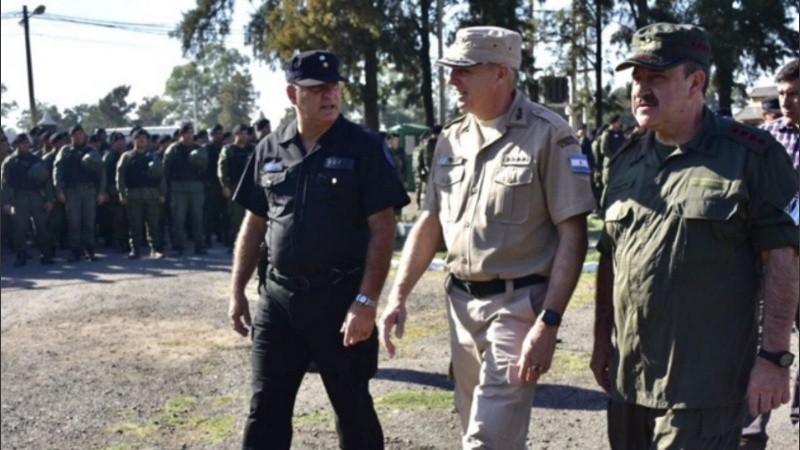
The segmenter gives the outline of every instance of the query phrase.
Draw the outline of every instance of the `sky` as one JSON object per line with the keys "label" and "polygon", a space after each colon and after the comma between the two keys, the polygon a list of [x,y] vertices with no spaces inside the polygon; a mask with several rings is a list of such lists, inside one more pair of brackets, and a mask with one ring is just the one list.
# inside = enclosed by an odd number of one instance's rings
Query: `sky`
{"label": "sky", "polygon": [[[26,3],[30,14],[40,3],[46,6],[45,16],[32,16],[29,22],[33,75],[36,101],[56,106],[61,110],[83,103],[95,103],[118,85],[131,85],[128,101],[139,103],[142,98],[163,94],[165,83],[174,67],[190,62],[181,55],[180,41],[163,33],[146,33],[46,20],[48,14],[98,20],[162,25],[164,29],[173,29],[182,17],[182,13],[193,8],[196,0],[43,0],[39,2],[3,0],[0,9],[4,17],[10,12],[20,12]],[[20,110],[29,108],[24,29],[17,18],[0,20],[0,79],[7,89],[2,102],[16,101]],[[250,68],[255,90],[261,95],[255,105],[276,125],[283,116],[285,108],[292,106],[284,95],[284,74],[271,71],[264,62],[252,62]],[[243,46],[243,28],[254,7],[246,0],[237,0],[232,32],[226,42],[226,46],[235,48],[249,57],[252,50]],[[76,71],[75,63],[81,59],[87,63]],[[15,118],[4,124],[12,127],[17,122]]]}

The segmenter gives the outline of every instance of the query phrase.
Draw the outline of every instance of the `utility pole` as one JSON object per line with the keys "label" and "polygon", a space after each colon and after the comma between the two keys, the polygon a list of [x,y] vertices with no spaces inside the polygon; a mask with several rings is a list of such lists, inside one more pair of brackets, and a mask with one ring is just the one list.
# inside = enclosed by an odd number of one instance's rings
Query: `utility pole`
{"label": "utility pole", "polygon": [[21,23],[24,27],[24,31],[26,50],[28,83],[30,112],[30,118],[32,127],[36,126],[37,115],[34,92],[32,65],[29,31],[29,17],[31,16],[43,14],[46,6],[42,5],[37,6],[30,15],[28,12],[27,5],[23,5],[23,17]]}
{"label": "utility pole", "polygon": [[[445,81],[444,80],[444,68],[441,66],[437,66],[439,94],[439,118],[438,123],[442,125],[445,123],[446,115]],[[437,25],[438,59],[443,58],[443,0],[437,0]]]}

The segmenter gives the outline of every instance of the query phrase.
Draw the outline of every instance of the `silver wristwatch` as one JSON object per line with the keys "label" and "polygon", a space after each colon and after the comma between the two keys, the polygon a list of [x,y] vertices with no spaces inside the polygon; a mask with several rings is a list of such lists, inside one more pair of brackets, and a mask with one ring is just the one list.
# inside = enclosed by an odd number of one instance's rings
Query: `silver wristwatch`
{"label": "silver wristwatch", "polygon": [[367,306],[377,308],[378,304],[378,301],[372,300],[371,298],[364,294],[359,293],[356,297],[355,300],[356,303],[362,306]]}

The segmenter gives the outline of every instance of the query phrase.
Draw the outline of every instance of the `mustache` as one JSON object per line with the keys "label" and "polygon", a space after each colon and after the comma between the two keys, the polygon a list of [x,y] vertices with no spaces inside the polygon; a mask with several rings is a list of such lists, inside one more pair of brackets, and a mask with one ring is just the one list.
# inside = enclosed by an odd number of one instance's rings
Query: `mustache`
{"label": "mustache", "polygon": [[652,106],[657,106],[659,102],[657,98],[653,95],[651,94],[647,94],[643,96],[636,99],[636,106],[639,106],[640,104],[645,103]]}

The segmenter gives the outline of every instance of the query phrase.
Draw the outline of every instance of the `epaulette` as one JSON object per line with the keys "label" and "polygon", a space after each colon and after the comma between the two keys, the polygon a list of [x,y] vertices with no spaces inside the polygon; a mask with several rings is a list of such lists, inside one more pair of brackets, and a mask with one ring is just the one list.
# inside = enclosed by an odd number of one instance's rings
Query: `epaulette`
{"label": "epaulette", "polygon": [[769,139],[770,135],[767,131],[763,130],[737,122],[726,120],[721,120],[722,129],[725,135],[729,136],[732,140],[742,145],[751,150],[761,153],[765,152],[769,146]]}
{"label": "epaulette", "polygon": [[623,143],[620,147],[609,159],[609,163],[613,162],[618,156],[629,150],[635,146],[634,144],[642,137],[647,133],[644,131],[637,131],[629,136]]}
{"label": "epaulette", "polygon": [[446,129],[455,124],[463,121],[467,117],[466,115],[462,115],[446,123],[443,127],[443,129]]}

